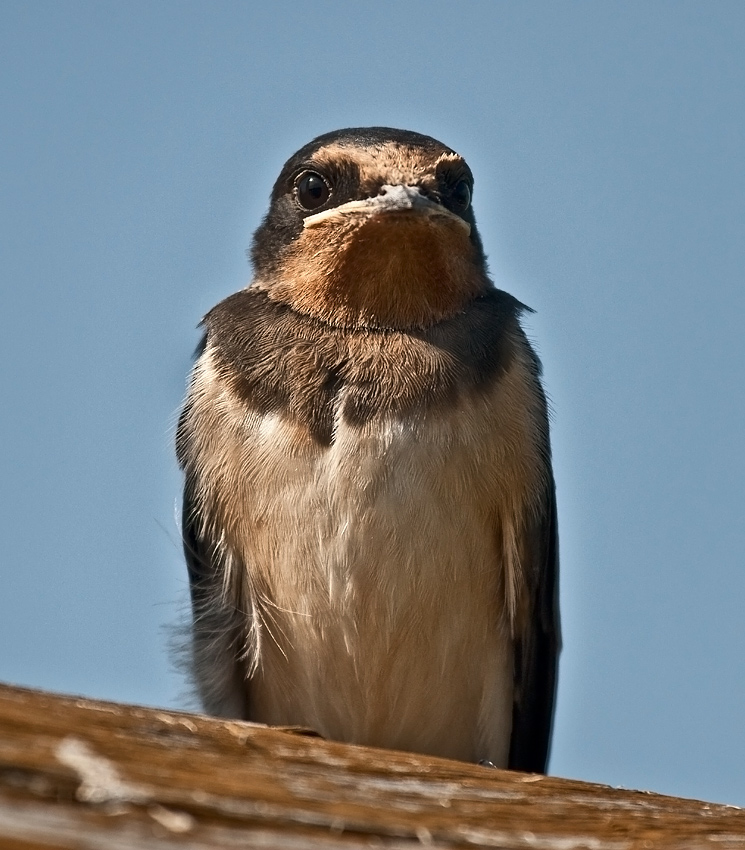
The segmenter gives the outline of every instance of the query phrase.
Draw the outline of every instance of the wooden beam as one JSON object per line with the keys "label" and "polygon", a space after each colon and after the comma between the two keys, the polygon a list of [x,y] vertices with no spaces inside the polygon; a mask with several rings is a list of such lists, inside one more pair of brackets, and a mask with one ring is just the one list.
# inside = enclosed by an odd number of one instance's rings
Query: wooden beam
{"label": "wooden beam", "polygon": [[204,849],[248,847],[274,848],[457,847],[531,848],[535,850],[633,850],[644,848],[745,848],[745,810],[555,778],[514,773],[430,757],[340,744],[303,734],[191,714],[82,699],[0,685],[0,847],[20,850],[66,848]]}

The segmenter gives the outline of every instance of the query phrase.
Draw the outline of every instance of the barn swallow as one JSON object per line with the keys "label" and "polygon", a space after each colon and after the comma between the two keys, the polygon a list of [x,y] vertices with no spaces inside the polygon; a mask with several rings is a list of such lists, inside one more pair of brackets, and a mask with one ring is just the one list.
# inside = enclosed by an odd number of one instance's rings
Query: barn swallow
{"label": "barn swallow", "polygon": [[178,428],[177,454],[185,474],[183,534],[191,587],[193,675],[204,707],[210,713],[276,725],[309,727],[332,739],[545,773],[550,743],[559,646],[557,522],[547,414],[539,361],[519,324],[525,306],[491,282],[472,207],[473,176],[464,158],[431,137],[394,128],[344,129],[315,138],[287,161],[274,185],[268,213],[255,234],[252,250],[253,281],[211,309]]}

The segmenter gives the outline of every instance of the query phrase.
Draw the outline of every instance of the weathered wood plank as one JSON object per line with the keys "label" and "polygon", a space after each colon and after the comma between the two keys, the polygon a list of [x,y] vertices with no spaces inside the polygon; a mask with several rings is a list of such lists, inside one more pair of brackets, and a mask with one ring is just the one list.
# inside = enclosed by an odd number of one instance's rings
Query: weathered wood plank
{"label": "weathered wood plank", "polygon": [[625,850],[648,848],[745,848],[745,810],[555,778],[526,775],[404,753],[348,746],[312,737],[251,724],[218,720],[197,715],[58,696],[0,685],[0,845],[4,848],[165,848],[270,848],[453,847]]}

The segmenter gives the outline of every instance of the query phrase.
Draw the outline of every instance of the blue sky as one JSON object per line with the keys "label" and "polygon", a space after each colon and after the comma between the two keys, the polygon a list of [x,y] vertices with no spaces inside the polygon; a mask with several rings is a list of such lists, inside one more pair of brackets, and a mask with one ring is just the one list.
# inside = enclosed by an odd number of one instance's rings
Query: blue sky
{"label": "blue sky", "polygon": [[0,113],[2,294],[0,468],[3,590],[0,596],[0,680],[146,704],[186,707],[185,686],[167,653],[168,629],[185,610],[187,591],[177,520],[180,479],[173,452],[173,430],[203,312],[251,279],[244,253],[284,159],[315,135],[338,127],[381,124],[431,133],[466,156],[476,176],[474,206],[495,282],[537,310],[526,325],[542,357],[551,405],[561,533],[564,648],[551,772],[567,776],[745,805],[745,448],[745,347],[742,329],[745,312],[745,6],[740,2],[470,2],[359,2],[57,2],[5,0],[0,8]]}

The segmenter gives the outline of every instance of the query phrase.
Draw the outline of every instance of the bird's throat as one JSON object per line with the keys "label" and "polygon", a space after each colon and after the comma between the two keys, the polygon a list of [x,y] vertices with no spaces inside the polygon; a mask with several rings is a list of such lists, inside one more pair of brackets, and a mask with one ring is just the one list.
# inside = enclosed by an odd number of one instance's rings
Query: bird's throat
{"label": "bird's throat", "polygon": [[406,329],[427,327],[462,311],[467,303],[483,291],[487,284],[466,231],[454,222],[403,212],[368,217],[351,216],[341,221],[330,220],[325,226],[305,230],[284,257],[279,274],[266,289],[270,297],[287,303],[295,309],[338,326]]}

